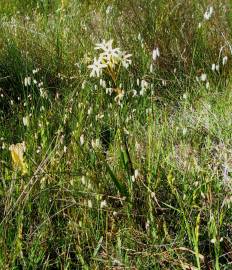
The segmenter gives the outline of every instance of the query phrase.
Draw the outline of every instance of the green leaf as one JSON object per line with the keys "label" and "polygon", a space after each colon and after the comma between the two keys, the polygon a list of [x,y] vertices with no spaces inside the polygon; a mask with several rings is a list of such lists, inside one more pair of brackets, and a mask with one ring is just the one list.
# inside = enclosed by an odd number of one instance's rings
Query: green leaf
{"label": "green leaf", "polygon": [[114,173],[110,167],[106,162],[104,162],[107,170],[111,177],[111,178],[119,192],[120,192],[120,194],[127,197],[127,198],[129,197],[129,193],[126,186],[118,180]]}

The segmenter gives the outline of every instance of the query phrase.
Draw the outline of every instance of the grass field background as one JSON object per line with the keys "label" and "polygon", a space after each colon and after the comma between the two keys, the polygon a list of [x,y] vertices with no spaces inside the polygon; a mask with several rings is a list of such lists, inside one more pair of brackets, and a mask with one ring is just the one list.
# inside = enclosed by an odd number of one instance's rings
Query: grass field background
{"label": "grass field background", "polygon": [[[118,269],[178,269],[189,270],[232,269],[232,86],[231,82],[232,60],[232,5],[230,1],[168,0],[108,0],[102,1],[82,0],[0,0],[0,213],[0,269]],[[99,53],[95,45],[113,39],[113,47],[131,54],[129,67],[118,66],[98,77],[91,76],[90,66]]]}

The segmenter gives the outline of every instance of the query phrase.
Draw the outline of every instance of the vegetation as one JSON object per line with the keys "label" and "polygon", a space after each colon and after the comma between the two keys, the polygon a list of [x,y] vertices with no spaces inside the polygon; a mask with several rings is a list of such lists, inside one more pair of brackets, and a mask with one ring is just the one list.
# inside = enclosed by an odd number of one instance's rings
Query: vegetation
{"label": "vegetation", "polygon": [[230,1],[134,0],[83,1],[79,0],[13,0],[0,2],[0,220],[0,269],[181,269],[185,270],[206,269],[232,269],[232,213],[231,209],[232,195],[232,94],[231,90],[232,14]]}

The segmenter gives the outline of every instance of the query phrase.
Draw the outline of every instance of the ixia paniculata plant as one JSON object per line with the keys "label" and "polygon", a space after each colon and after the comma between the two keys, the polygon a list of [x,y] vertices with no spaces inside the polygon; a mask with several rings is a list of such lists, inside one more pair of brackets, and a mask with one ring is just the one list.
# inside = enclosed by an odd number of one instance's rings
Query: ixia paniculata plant
{"label": "ixia paniculata plant", "polygon": [[132,62],[130,58],[131,58],[132,54],[127,54],[127,52],[123,51],[119,48],[113,48],[113,40],[105,41],[104,39],[101,44],[100,42],[95,45],[95,50],[100,52],[98,58],[95,57],[93,63],[87,67],[91,70],[90,77],[100,77],[104,74],[108,75],[111,86],[113,82],[114,88],[106,88],[106,92],[109,93],[115,92],[117,95],[114,100],[120,103],[120,102],[124,95],[124,90],[117,86],[117,79],[120,72],[121,68],[125,68],[126,69],[130,66]]}

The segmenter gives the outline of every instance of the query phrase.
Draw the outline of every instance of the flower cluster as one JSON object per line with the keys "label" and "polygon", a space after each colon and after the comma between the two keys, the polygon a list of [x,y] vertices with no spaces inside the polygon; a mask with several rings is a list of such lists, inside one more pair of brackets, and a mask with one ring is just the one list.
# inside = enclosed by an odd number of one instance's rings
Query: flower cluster
{"label": "flower cluster", "polygon": [[127,69],[131,63],[131,54],[127,54],[124,50],[123,52],[120,48],[113,48],[113,40],[105,41],[104,39],[102,43],[97,43],[94,50],[101,51],[99,56],[98,58],[94,58],[94,60],[92,64],[87,67],[91,69],[90,77],[100,77],[102,74],[103,70],[106,70],[109,75],[114,79],[115,68],[120,66],[121,65],[125,68]]}
{"label": "flower cluster", "polygon": [[25,142],[21,142],[23,143],[19,143],[10,145],[9,149],[11,153],[12,161],[13,165],[16,170],[20,170],[22,172],[22,176],[23,175],[27,173],[27,165],[24,160],[23,156],[26,149],[26,147]]}
{"label": "flower cluster", "polygon": [[207,9],[204,14],[204,19],[207,20],[208,20],[212,17],[213,13],[213,8],[214,7],[210,6],[208,7],[207,8]]}
{"label": "flower cluster", "polygon": [[34,86],[38,87],[40,94],[41,97],[44,98],[48,98],[48,94],[44,87],[44,84],[42,80],[40,80],[38,81],[36,77],[37,73],[41,70],[38,68],[32,70],[32,75],[30,76],[26,76],[23,81],[22,84],[26,87]]}
{"label": "flower cluster", "polygon": [[157,47],[153,49],[152,56],[153,61],[156,61],[160,56],[160,52],[158,47]]}

